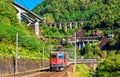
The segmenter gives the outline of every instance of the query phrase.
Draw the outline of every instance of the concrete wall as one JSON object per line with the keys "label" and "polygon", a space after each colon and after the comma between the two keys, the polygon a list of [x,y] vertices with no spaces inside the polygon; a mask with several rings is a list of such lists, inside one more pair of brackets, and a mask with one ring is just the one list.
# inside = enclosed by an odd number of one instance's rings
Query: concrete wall
{"label": "concrete wall", "polygon": [[[21,58],[19,59],[18,60],[18,72],[23,72],[32,70],[37,69],[43,68],[43,67],[42,63],[43,65],[42,60],[27,59]],[[13,57],[3,57],[5,56],[1,57],[0,55],[0,75],[5,74],[11,74],[15,73],[15,58]],[[49,61],[45,61],[44,59],[44,67],[49,67]]]}

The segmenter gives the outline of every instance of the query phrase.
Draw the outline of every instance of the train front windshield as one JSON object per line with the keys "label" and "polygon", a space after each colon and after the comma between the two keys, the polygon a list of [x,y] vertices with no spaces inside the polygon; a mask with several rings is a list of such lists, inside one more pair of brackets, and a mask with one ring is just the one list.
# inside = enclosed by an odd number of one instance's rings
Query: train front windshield
{"label": "train front windshield", "polygon": [[51,54],[51,58],[56,58],[56,54]]}
{"label": "train front windshield", "polygon": [[64,54],[58,54],[58,58],[61,59],[65,58],[64,57]]}

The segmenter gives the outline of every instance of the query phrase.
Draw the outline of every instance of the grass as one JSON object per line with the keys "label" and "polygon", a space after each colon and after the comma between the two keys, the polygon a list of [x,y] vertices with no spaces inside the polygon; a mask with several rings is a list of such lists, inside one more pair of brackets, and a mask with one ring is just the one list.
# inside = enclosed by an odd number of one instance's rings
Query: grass
{"label": "grass", "polygon": [[[21,58],[29,58],[38,59],[42,59],[43,57],[43,53],[42,52],[32,51],[34,50],[29,50],[20,46],[19,48],[18,46],[18,56]],[[16,47],[15,46],[11,44],[7,44],[5,45],[1,43],[0,44],[0,56],[16,56]],[[48,59],[49,54],[48,56],[48,54],[50,53],[44,53],[44,59]],[[44,51],[47,52],[49,51]]]}
{"label": "grass", "polygon": [[93,73],[93,69],[92,71],[91,68],[84,64],[78,64],[77,67],[77,77],[92,77],[92,75],[91,74]]}

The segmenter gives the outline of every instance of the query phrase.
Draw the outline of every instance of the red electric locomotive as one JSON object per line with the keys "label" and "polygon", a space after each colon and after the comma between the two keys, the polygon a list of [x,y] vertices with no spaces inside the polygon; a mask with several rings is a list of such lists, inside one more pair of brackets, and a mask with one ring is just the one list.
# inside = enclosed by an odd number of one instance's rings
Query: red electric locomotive
{"label": "red electric locomotive", "polygon": [[54,71],[59,71],[64,69],[66,65],[67,62],[65,52],[61,51],[57,52],[51,52],[50,55],[50,69]]}

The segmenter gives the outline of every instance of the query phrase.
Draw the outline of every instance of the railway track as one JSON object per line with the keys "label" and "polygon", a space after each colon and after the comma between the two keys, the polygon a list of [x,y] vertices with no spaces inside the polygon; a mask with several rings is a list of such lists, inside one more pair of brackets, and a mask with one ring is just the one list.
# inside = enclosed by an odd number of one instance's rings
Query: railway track
{"label": "railway track", "polygon": [[12,74],[0,75],[0,77],[24,77],[26,75],[37,73],[43,70],[46,70],[50,68],[48,67],[45,68],[34,70],[23,72],[18,73],[14,74]]}
{"label": "railway track", "polygon": [[62,71],[55,72],[53,71],[48,70],[50,71],[47,70],[46,72],[46,70],[39,73],[39,74],[32,76],[35,77],[67,77],[68,76],[68,72],[71,72],[72,74],[74,67],[73,69],[73,65],[70,65],[67,67]]}
{"label": "railway track", "polygon": [[56,72],[52,71],[48,71],[43,73],[38,74],[38,75],[32,77],[68,77],[69,75],[69,74],[74,72],[74,65],[72,64],[67,67],[62,71]]}
{"label": "railway track", "polygon": [[[76,36],[79,40],[79,37],[83,35],[86,31],[85,29],[81,30],[80,30],[76,32]],[[69,39],[72,41],[76,40],[74,39],[75,35],[74,35]]]}
{"label": "railway track", "polygon": [[47,68],[48,69],[39,70],[28,72],[21,73],[8,75],[0,76],[1,77],[68,77],[68,75],[74,72],[74,65],[72,64],[68,66],[62,71],[57,71],[57,72],[55,71],[51,71],[51,70]]}
{"label": "railway track", "polygon": [[76,37],[79,37],[85,33],[87,31],[84,29],[82,30],[80,30],[76,32]]}
{"label": "railway track", "polygon": [[107,38],[103,38],[105,39],[102,39],[100,44],[97,46],[101,49],[103,49],[103,47],[111,40]]}

